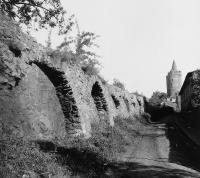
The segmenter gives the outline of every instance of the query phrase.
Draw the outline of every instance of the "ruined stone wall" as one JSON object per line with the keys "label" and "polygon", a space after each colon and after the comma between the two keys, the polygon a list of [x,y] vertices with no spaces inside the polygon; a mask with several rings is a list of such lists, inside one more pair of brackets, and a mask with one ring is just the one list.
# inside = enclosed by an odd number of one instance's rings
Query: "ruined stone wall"
{"label": "ruined stone wall", "polygon": [[134,94],[132,94],[127,91],[117,87],[116,86],[108,85],[108,90],[111,96],[112,106],[114,112],[113,113],[114,116],[120,116],[126,118],[126,117],[130,117],[132,116],[142,114],[140,113],[144,112],[144,102],[143,98]]}
{"label": "ruined stone wall", "polygon": [[114,126],[114,118],[118,116],[122,118],[132,117],[134,120],[134,116],[144,112],[144,105],[143,98],[130,93],[115,86],[102,84],[101,80],[96,76],[89,76],[84,73],[79,66],[64,62],[60,59],[55,60],[48,55],[44,47],[40,45],[32,38],[24,34],[20,29],[16,23],[5,17],[0,14],[0,99],[0,121],[20,125],[22,134],[40,139],[44,139],[63,138],[67,135],[72,135],[83,134],[90,137],[91,123],[98,122],[102,119],[106,120],[110,125]]}
{"label": "ruined stone wall", "polygon": [[200,70],[196,70],[192,72],[189,72],[186,76],[185,80],[181,89],[180,94],[179,92],[180,99],[179,106],[181,103],[181,111],[187,111],[195,109],[199,109],[200,107]]}

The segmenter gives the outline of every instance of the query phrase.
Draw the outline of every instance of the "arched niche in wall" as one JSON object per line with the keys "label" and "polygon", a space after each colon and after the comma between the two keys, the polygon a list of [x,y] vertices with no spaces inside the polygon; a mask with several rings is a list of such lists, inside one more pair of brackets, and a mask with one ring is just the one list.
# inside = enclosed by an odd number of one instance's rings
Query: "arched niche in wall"
{"label": "arched niche in wall", "polygon": [[77,129],[81,129],[80,119],[77,106],[74,98],[72,89],[68,83],[68,82],[65,77],[65,73],[62,71],[60,71],[52,67],[50,67],[46,64],[41,62],[36,62],[31,62],[37,65],[44,73],[47,76],[54,86],[56,91],[56,94],[59,100],[63,113],[65,117],[65,126],[67,133],[74,134],[77,132]]}
{"label": "arched niche in wall", "polygon": [[115,105],[116,109],[118,109],[120,105],[120,102],[115,95],[111,94],[112,99]]}
{"label": "arched niche in wall", "polygon": [[130,104],[134,107],[137,105],[135,104],[137,103],[133,102]]}
{"label": "arched niche in wall", "polygon": [[124,97],[123,98],[124,102],[126,106],[128,112],[130,112],[130,108],[128,99]]}
{"label": "arched niche in wall", "polygon": [[101,112],[107,112],[108,110],[107,104],[104,96],[103,91],[99,83],[100,82],[95,82],[92,87],[91,95],[92,95],[94,102],[98,111]]}
{"label": "arched niche in wall", "polygon": [[141,100],[137,98],[137,103],[138,101],[139,106],[142,106],[142,104]]}

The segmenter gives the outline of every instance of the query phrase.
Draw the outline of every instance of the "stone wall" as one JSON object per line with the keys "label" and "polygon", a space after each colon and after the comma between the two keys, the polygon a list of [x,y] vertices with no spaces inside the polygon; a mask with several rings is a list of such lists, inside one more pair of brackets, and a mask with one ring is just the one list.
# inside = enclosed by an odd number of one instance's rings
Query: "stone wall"
{"label": "stone wall", "polygon": [[83,134],[90,137],[91,128],[91,124],[99,121],[103,119],[107,121],[110,125],[114,126],[114,119],[119,116],[123,119],[130,117],[134,118],[135,115],[139,115],[144,112],[144,106],[143,97],[133,94],[114,86],[106,84],[102,84],[101,80],[96,76],[89,76],[84,73],[79,66],[63,62],[61,58],[56,60],[49,56],[45,48],[40,45],[32,38],[23,33],[17,24],[8,18],[0,14],[0,100],[0,121],[19,126],[21,127],[22,134],[37,139],[44,139],[63,138],[67,135],[76,135]]}
{"label": "stone wall", "polygon": [[195,109],[199,109],[200,107],[200,70],[196,70],[192,72],[190,72],[187,74],[184,82],[180,92],[179,95],[179,108],[181,108],[181,111],[187,111]]}

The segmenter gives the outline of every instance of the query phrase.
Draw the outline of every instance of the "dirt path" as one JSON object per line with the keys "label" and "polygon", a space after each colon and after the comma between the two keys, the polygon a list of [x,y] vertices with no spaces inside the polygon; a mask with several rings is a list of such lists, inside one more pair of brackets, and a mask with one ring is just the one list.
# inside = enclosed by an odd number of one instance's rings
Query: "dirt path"
{"label": "dirt path", "polygon": [[167,160],[168,162],[169,146],[169,142],[165,135],[165,131],[164,130],[159,128],[159,124],[158,126],[146,127],[141,128],[138,132],[131,144],[126,147],[126,152],[122,154],[119,155],[119,160],[129,162],[138,162],[142,163],[146,165],[157,164],[157,165],[164,164]]}
{"label": "dirt path", "polygon": [[[152,169],[162,169],[161,172],[164,171],[169,171],[178,170],[192,172],[197,172],[191,169],[174,163],[171,163],[169,159],[170,149],[170,142],[167,137],[166,134],[166,129],[163,124],[149,124],[151,125],[147,125],[139,126],[139,129],[137,128],[136,127],[137,133],[131,143],[131,144],[126,147],[126,151],[123,153],[118,155],[118,161],[120,162],[133,163],[145,166],[148,166],[144,169],[154,170]],[[179,177],[183,177],[185,176],[181,176]]]}

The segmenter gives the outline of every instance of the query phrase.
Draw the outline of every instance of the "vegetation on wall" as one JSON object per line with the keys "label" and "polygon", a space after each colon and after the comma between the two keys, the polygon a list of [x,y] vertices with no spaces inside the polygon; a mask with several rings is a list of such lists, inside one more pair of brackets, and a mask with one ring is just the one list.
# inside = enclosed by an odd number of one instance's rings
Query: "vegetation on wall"
{"label": "vegetation on wall", "polygon": [[160,105],[164,100],[165,102],[167,98],[167,94],[163,92],[156,91],[154,92],[153,93],[150,99],[149,100],[149,104],[155,106],[160,106]]}
{"label": "vegetation on wall", "polygon": [[[125,146],[130,143],[125,135],[127,130],[125,128],[131,123],[132,118],[129,119],[115,118],[115,127],[111,127],[106,119],[92,125],[92,136],[88,139],[80,138],[76,138],[64,147],[59,147],[51,152],[41,148],[36,140],[32,141],[24,136],[21,129],[16,126],[7,125],[4,123],[0,123],[0,157],[1,161],[0,166],[0,177],[10,178],[15,177],[25,177],[22,175],[34,175],[42,177],[49,177],[52,175],[56,175],[61,178],[60,174],[71,175],[71,170],[80,171],[79,166],[83,168],[87,166],[87,169],[81,169],[86,174],[91,173],[101,159],[104,162],[109,159],[111,160],[118,156],[117,154],[125,151]],[[69,42],[55,51],[62,57],[63,62],[66,59],[71,59],[78,63],[86,74],[93,75],[99,73],[95,66],[99,65],[96,54],[87,49],[97,45],[93,42],[97,37],[94,33],[82,32],[76,36],[75,40],[72,40],[75,45],[75,50],[70,49]],[[66,101],[70,98],[71,101],[72,92],[67,82],[62,82],[65,87],[61,87],[59,82],[61,82],[62,76],[60,73],[56,78],[56,73],[40,64],[38,62],[37,64],[49,78],[56,88],[57,95],[62,97],[63,106],[70,103]],[[24,6],[25,9],[28,8],[24,13],[24,21],[19,21],[22,23],[28,23],[36,17],[31,15],[33,9],[40,5],[35,3],[35,1],[17,0],[11,2],[16,2],[19,7],[19,11],[12,7],[16,14],[13,14],[13,18],[17,18],[17,13],[20,13],[20,8]],[[104,110],[107,111],[107,107],[105,104],[105,99],[100,95],[102,101]],[[39,21],[40,25],[43,26],[48,24],[48,18],[44,21]],[[50,32],[47,45],[49,49],[51,46],[51,34]],[[3,0],[7,8],[10,1]],[[62,31],[63,34],[68,34],[68,28],[66,31]],[[72,108],[73,114],[77,109]],[[32,2],[33,8],[29,3],[27,6],[27,3]],[[71,96],[69,97],[64,97],[64,94]],[[117,85],[124,89],[124,86]],[[60,1],[51,1],[55,3]],[[4,7],[2,3],[0,7]],[[4,12],[8,13],[4,8]],[[67,109],[67,105],[66,107],[62,110]],[[119,121],[124,119],[124,122]],[[47,1],[43,0],[42,3]],[[62,165],[66,163],[64,167]],[[127,124],[125,123],[131,121]]]}
{"label": "vegetation on wall", "polygon": [[145,112],[149,113],[151,116],[151,121],[155,121],[158,122],[162,120],[162,118],[163,118],[169,115],[174,113],[174,112],[173,108],[169,107],[168,107],[161,105],[161,103],[166,101],[167,99],[167,94],[163,92],[155,91],[157,92],[154,92],[152,96],[149,100],[148,102],[145,98]]}
{"label": "vegetation on wall", "polygon": [[120,81],[117,79],[113,79],[113,85],[124,90],[125,88],[124,84]]}
{"label": "vegetation on wall", "polygon": [[141,91],[141,93],[137,91],[131,93],[134,94],[137,96],[145,97],[143,93]]}
{"label": "vegetation on wall", "polygon": [[104,86],[105,85],[109,82],[107,81],[100,75],[98,75],[98,77]]}
{"label": "vegetation on wall", "polygon": [[[98,75],[100,68],[99,57],[96,53],[92,51],[94,48],[99,46],[95,42],[96,38],[99,36],[91,32],[80,31],[77,21],[74,20],[74,14],[67,18],[66,12],[63,8],[60,0],[14,0],[16,1],[8,0],[2,0],[0,3],[0,8],[1,12],[7,15],[21,24],[24,24],[28,26],[31,26],[37,29],[40,28],[47,28],[58,27],[58,34],[63,36],[64,39],[62,43],[58,46],[56,50],[50,51],[56,53],[57,56],[62,56],[63,61],[70,56],[70,60],[74,60],[75,63],[79,64],[82,69],[86,74],[91,75]],[[50,49],[52,45],[51,34],[51,28],[48,36],[47,45],[48,49]],[[77,31],[76,35],[74,37],[69,33],[74,32]]]}
{"label": "vegetation on wall", "polygon": [[[74,56],[75,62],[75,63],[80,65],[81,68],[84,72],[85,73],[89,75],[98,75],[99,73],[100,67],[101,65],[99,61],[98,62],[99,57],[94,50],[94,48],[99,47],[95,42],[95,41],[99,36],[94,33],[90,32],[86,32],[84,31],[80,32],[79,27],[77,21],[76,24],[75,29],[71,26],[72,27],[70,28],[75,30],[71,30],[69,32],[64,34],[65,35],[64,40],[57,48],[57,52],[58,51],[61,53],[65,53],[67,52]],[[74,37],[69,33],[72,31],[77,31],[76,35]]]}

